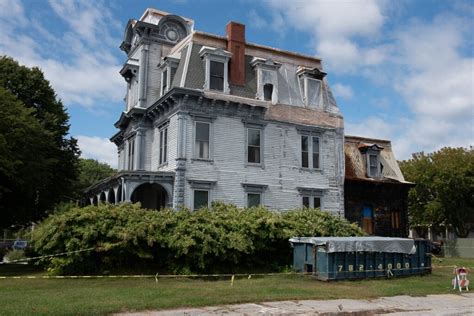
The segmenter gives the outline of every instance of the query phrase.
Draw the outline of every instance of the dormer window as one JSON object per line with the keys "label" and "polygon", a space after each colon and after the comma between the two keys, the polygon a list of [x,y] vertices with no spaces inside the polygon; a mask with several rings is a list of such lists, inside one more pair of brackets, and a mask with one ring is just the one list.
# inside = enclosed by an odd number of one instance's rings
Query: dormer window
{"label": "dormer window", "polygon": [[228,78],[228,63],[230,58],[232,54],[220,48],[214,48],[203,46],[200,51],[200,55],[204,62],[205,72],[205,80],[203,88],[204,90],[208,90],[220,92],[227,94],[231,93],[230,92]]}
{"label": "dormer window", "polygon": [[299,85],[301,93],[303,97],[303,102],[304,106],[312,108],[318,108],[323,104],[322,99],[322,95],[323,79],[327,74],[323,72],[316,68],[312,69],[303,67],[300,67],[297,71]]}
{"label": "dormer window", "polygon": [[162,96],[166,93],[171,89],[173,85],[173,81],[176,73],[179,62],[179,58],[169,57],[165,57],[159,67],[161,70],[161,88],[160,95]]}
{"label": "dormer window", "polygon": [[265,84],[263,88],[263,93],[265,102],[266,101],[270,101],[272,100],[273,90],[273,84]]}
{"label": "dormer window", "polygon": [[210,81],[209,86],[210,90],[224,91],[224,63],[211,60],[210,65]]}
{"label": "dormer window", "polygon": [[360,143],[359,148],[366,162],[367,177],[372,178],[381,178],[382,169],[380,159],[380,151],[384,148],[376,144],[370,144]]}
{"label": "dormer window", "polygon": [[264,101],[270,101],[275,105],[278,101],[278,70],[281,66],[281,64],[277,63],[270,59],[264,60],[266,59],[254,57],[251,62],[252,67],[254,67],[257,75],[257,90],[256,99]]}

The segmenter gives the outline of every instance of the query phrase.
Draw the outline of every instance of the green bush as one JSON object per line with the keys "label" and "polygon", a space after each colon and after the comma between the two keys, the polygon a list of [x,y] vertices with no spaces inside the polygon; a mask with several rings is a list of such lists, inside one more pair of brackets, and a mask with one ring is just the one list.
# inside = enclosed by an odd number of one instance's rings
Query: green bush
{"label": "green bush", "polygon": [[291,250],[288,239],[294,236],[351,236],[364,234],[359,228],[343,219],[318,210],[302,209],[283,213],[273,212],[261,207],[242,209],[230,204],[216,202],[211,207],[192,212],[185,209],[177,211],[169,209],[158,211],[141,209],[139,204],[126,203],[118,205],[105,204],[81,208],[71,205],[69,209],[55,212],[42,222],[32,234],[32,240],[35,250],[41,254],[52,254],[94,248],[94,250],[48,259],[41,261],[51,274],[95,273],[108,273],[106,271],[156,269],[163,271],[176,273],[205,272],[274,271],[289,265],[291,261]]}

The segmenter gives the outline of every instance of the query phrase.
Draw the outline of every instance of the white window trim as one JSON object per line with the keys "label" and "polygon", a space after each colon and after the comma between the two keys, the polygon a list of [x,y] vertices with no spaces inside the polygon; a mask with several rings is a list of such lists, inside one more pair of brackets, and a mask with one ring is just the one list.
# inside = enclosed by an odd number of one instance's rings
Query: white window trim
{"label": "white window trim", "polygon": [[264,205],[265,193],[268,187],[267,185],[258,184],[246,183],[241,183],[244,189],[245,195],[245,207],[248,207],[248,194],[259,194],[260,196],[260,204],[258,205],[262,206]]}
{"label": "white window trim", "polygon": [[[261,126],[247,125],[245,128],[245,161],[247,166],[264,166],[264,128]],[[248,159],[248,151],[249,146],[248,143],[248,133],[249,129],[259,130],[260,132],[260,162],[249,162]]]}
{"label": "white window trim", "polygon": [[[200,57],[204,59],[205,75],[205,80],[204,84],[203,89],[207,91],[211,91],[220,92],[226,94],[230,93],[229,83],[228,68],[228,64],[229,60],[232,55],[231,53],[220,48],[214,48],[203,46],[200,51]],[[216,90],[210,89],[210,65],[211,61],[223,63],[224,65],[224,78],[223,91]]]}
{"label": "white window trim", "polygon": [[[158,156],[159,154],[158,161],[158,168],[165,166],[168,164],[169,146],[169,131],[168,129],[169,125],[170,124],[166,123],[158,127],[158,146]],[[166,155],[163,154],[163,158],[162,155],[162,145],[163,147],[161,135],[162,131],[163,133],[163,139],[166,133]],[[166,132],[165,134],[165,130],[167,130]]]}
{"label": "white window trim", "polygon": [[308,197],[309,199],[309,206],[310,208],[314,208],[314,198],[319,198],[320,200],[320,209],[324,211],[324,194],[325,196],[324,190],[320,189],[310,188],[298,187],[297,190],[299,191],[300,195],[300,202],[302,207],[304,206],[303,203],[303,197]]}
{"label": "white window trim", "polygon": [[212,189],[216,182],[217,181],[199,180],[194,180],[188,179],[189,184],[192,191],[192,195],[190,203],[191,208],[194,212],[195,207],[194,206],[194,191],[207,191],[208,193],[208,206],[209,208],[213,199],[213,194]]}
{"label": "white window trim", "polygon": [[[273,86],[271,101],[272,104],[278,104],[278,69],[281,67],[281,63],[277,63],[270,59],[265,60],[265,59],[254,57],[251,62],[251,65],[256,69],[257,75],[257,88],[256,99],[260,100],[265,101],[264,96],[264,84],[272,84]],[[263,81],[263,71],[267,71],[272,73],[271,80]]]}
{"label": "white window trim", "polygon": [[314,205],[314,200],[315,198],[319,198],[320,200],[320,207],[322,210],[322,197],[320,196],[302,195],[301,198],[301,204],[304,208],[303,198],[307,197],[309,200],[309,208],[315,208]]}
{"label": "white window trim", "polygon": [[[322,135],[318,134],[308,133],[300,133],[299,149],[300,157],[299,156],[300,164],[300,168],[304,170],[322,170],[321,147],[322,149],[321,139],[322,141]],[[302,137],[304,136],[308,137],[308,167],[303,167],[302,162],[303,164],[302,157]],[[318,154],[319,160],[319,167],[314,169],[313,164],[313,137],[318,138],[319,140],[318,145],[319,143],[319,152],[318,150],[319,156]]]}
{"label": "white window trim", "polygon": [[[160,92],[160,96],[162,96],[168,92],[171,88],[172,83],[171,80],[171,71],[172,67],[177,69],[179,64],[179,59],[174,58],[170,57],[166,57],[163,61],[159,66],[159,67],[161,71]],[[165,79],[167,84],[166,86],[166,90],[164,92],[163,87],[163,82]],[[166,78],[164,78],[164,73],[166,70]]]}
{"label": "white window trim", "polygon": [[[327,73],[322,72],[318,67],[312,69],[304,67],[298,67],[297,73],[298,79],[298,84],[303,100],[303,105],[306,107],[315,107],[317,108],[322,106],[323,102],[322,103],[323,97],[324,82],[323,80]],[[308,95],[308,80],[317,80],[321,82],[321,92],[319,97],[318,104],[309,104]],[[303,85],[301,84],[301,80],[303,80]]]}
{"label": "white window trim", "polygon": [[[212,120],[207,120],[195,119],[193,123],[193,135],[192,150],[192,154],[193,160],[208,161],[213,161],[213,127]],[[209,158],[201,158],[196,155],[196,138],[197,134],[196,131],[196,127],[197,123],[209,124],[209,146],[208,150],[209,152],[208,154]]]}

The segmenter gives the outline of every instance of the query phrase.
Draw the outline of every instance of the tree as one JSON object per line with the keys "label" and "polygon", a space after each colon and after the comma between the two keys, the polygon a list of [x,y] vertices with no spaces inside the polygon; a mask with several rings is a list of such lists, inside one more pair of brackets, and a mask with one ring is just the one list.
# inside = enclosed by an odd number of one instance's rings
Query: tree
{"label": "tree", "polygon": [[468,235],[474,220],[474,148],[451,148],[447,147],[433,153],[427,154],[422,153],[414,154],[412,159],[400,163],[401,168],[407,180],[417,183],[415,187],[409,191],[409,211],[412,224],[417,225],[438,225],[443,224],[452,226],[457,236],[464,237]]}
{"label": "tree", "polygon": [[21,66],[11,57],[0,57],[0,86],[1,90],[0,101],[0,160],[2,165],[0,169],[1,188],[0,195],[0,227],[7,227],[13,224],[25,224],[42,218],[56,203],[70,199],[73,192],[73,185],[78,173],[78,161],[79,151],[76,139],[68,137],[69,127],[69,117],[65,110],[63,105],[46,79],[40,69]]}
{"label": "tree", "polygon": [[78,200],[80,198],[85,189],[101,180],[110,176],[114,174],[117,171],[107,164],[98,161],[93,159],[84,159],[80,158],[79,161],[79,176],[75,186],[75,195]]}

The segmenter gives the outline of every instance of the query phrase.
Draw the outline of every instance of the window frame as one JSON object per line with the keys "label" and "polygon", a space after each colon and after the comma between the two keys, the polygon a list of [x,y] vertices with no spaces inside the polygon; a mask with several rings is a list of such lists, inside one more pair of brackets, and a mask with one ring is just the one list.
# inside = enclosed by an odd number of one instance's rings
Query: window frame
{"label": "window frame", "polygon": [[192,206],[192,210],[195,211],[199,210],[202,206],[198,208],[196,208],[196,192],[206,192],[207,194],[207,207],[210,207],[210,190],[204,189],[193,189],[193,195]]}
{"label": "window frame", "polygon": [[[254,207],[262,206],[263,205],[262,200],[263,202],[263,193],[255,192],[246,192],[246,206],[247,208]],[[249,196],[250,195],[254,195],[259,196],[259,204],[257,205],[250,206],[249,201],[250,201]]]}
{"label": "window frame", "polygon": [[178,59],[171,57],[165,57],[159,67],[161,70],[161,79],[160,92],[160,96],[162,96],[168,92],[169,91],[170,91],[172,85],[172,81],[173,81],[179,65],[179,59]]}
{"label": "window frame", "polygon": [[[322,147],[321,143],[322,135],[316,132],[312,132],[300,131],[299,136],[300,134],[300,167],[304,170],[322,170],[321,151],[321,147]],[[314,148],[314,139],[318,139],[318,150],[317,152],[318,156],[318,160],[317,167],[314,167],[314,157],[315,153]],[[303,153],[307,153],[307,159],[308,165],[307,167],[303,166]],[[303,151],[303,138],[307,136],[307,151]]]}
{"label": "window frame", "polygon": [[127,170],[132,171],[134,170],[135,166],[135,135],[134,135],[127,139],[128,146],[127,147]]}
{"label": "window frame", "polygon": [[250,183],[241,183],[245,193],[245,205],[248,209],[249,205],[249,194],[253,194],[261,196],[260,197],[260,202],[259,206],[263,206],[264,205],[265,193],[269,185]]}
{"label": "window frame", "polygon": [[[225,80],[225,62],[219,61],[217,61],[212,59],[210,60],[209,69],[209,90],[213,91],[224,92]],[[212,65],[214,64],[220,64],[222,67],[222,76],[219,75],[219,76],[212,73]],[[212,85],[212,78],[217,78],[222,79],[222,88],[213,88]]]}
{"label": "window frame", "polygon": [[211,204],[212,200],[212,189],[217,181],[201,180],[196,180],[188,179],[188,182],[192,191],[192,195],[190,203],[191,207],[191,208],[194,212],[196,210],[195,205],[195,191],[207,191],[208,193],[208,208]]}
{"label": "window frame", "polygon": [[[160,167],[168,164],[168,152],[169,154],[168,145],[168,129],[169,125],[167,124],[166,124],[158,128],[159,147],[158,154],[159,152],[158,162],[158,166]],[[162,141],[165,140],[164,142]]]}
{"label": "window frame", "polygon": [[[275,62],[271,59],[267,59],[256,57],[254,57],[250,63],[250,64],[255,70],[257,77],[257,86],[256,99],[274,104],[278,103],[278,71],[282,64]],[[271,84],[273,87],[271,96],[268,101],[265,97],[265,91],[264,89],[266,84]],[[268,72],[269,76],[264,76],[264,72]]]}
{"label": "window frame", "polygon": [[[211,153],[211,148],[212,130],[212,126],[211,122],[207,121],[199,120],[195,120],[193,126],[193,155],[193,159],[198,160],[203,160],[208,161],[212,160]],[[201,157],[197,154],[197,128],[198,124],[204,124],[208,125],[209,131],[208,143],[207,158]]]}
{"label": "window frame", "polygon": [[[324,78],[327,74],[316,67],[314,68],[299,67],[297,71],[298,80],[298,84],[302,98],[303,104],[305,107],[314,108],[321,108],[323,104],[324,86]],[[318,104],[309,104],[309,98],[308,94],[309,90],[308,88],[309,84],[309,80],[320,81],[320,92],[318,100]]]}
{"label": "window frame", "polygon": [[[256,165],[260,165],[263,163],[262,154],[262,130],[261,128],[251,127],[246,127],[246,163],[249,164]],[[258,148],[259,152],[258,159],[259,157],[258,162],[253,161],[249,161],[250,149],[250,147],[257,148],[257,146],[249,144],[249,132],[250,130],[254,130],[259,132],[259,143]]]}
{"label": "window frame", "polygon": [[297,189],[300,195],[301,199],[300,199],[302,207],[306,207],[304,201],[305,197],[306,199],[307,197],[308,201],[309,208],[314,208],[315,204],[314,203],[316,198],[319,199],[320,209],[323,210],[324,208],[324,191],[323,189],[311,188],[301,187],[297,187]]}
{"label": "window frame", "polygon": [[[229,81],[229,66],[228,68],[229,60],[233,54],[221,48],[214,48],[203,46],[199,52],[200,56],[203,60],[204,64],[205,78],[204,82],[203,89],[207,91],[218,92],[226,94],[230,94]],[[224,64],[224,75],[223,90],[218,90],[210,89],[210,69],[211,61],[215,62],[219,62]]]}

